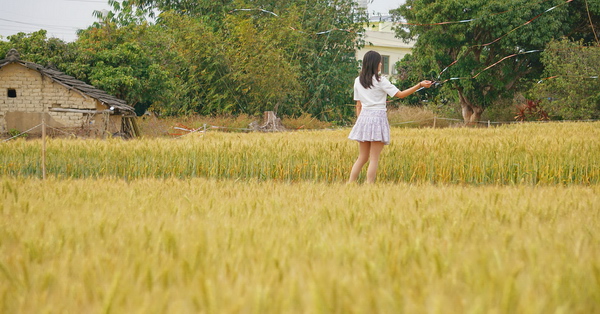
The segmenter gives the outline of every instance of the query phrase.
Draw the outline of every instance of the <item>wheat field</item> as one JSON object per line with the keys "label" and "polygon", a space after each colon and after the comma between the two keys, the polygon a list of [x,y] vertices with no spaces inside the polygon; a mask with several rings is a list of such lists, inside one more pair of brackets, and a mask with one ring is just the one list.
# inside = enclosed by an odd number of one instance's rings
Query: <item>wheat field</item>
{"label": "wheat field", "polygon": [[48,180],[40,179],[40,141],[22,140],[0,144],[0,313],[600,313],[600,173],[600,124],[594,123],[516,125],[492,129],[393,129],[393,143],[384,149],[378,185],[343,183],[357,151],[356,144],[345,139],[348,130],[299,132],[274,134],[219,133],[195,134],[179,139],[101,140],[75,140],[53,139],[48,141]]}
{"label": "wheat field", "polygon": [[[253,179],[292,182],[305,181],[334,183],[347,181],[349,170],[358,153],[358,144],[346,138],[349,130],[344,129],[329,131],[288,132],[271,134],[210,132],[206,134],[195,133],[179,139],[157,138],[126,141],[118,139],[108,140],[75,140],[55,139],[47,141],[46,164],[48,175],[63,178],[119,178],[128,179],[151,178],[206,178],[244,180]],[[381,183],[493,184],[599,184],[600,178],[600,122],[592,123],[560,123],[511,125],[487,129],[456,128],[452,129],[392,129],[392,144],[383,150],[378,179]],[[41,177],[41,141],[18,140],[0,145],[0,175],[12,177]]]}
{"label": "wheat field", "polygon": [[241,182],[206,179],[74,180],[3,179],[1,183],[0,274],[0,313],[403,313],[591,313],[600,311],[600,187],[437,186],[428,184],[382,184],[370,186],[319,183]]}

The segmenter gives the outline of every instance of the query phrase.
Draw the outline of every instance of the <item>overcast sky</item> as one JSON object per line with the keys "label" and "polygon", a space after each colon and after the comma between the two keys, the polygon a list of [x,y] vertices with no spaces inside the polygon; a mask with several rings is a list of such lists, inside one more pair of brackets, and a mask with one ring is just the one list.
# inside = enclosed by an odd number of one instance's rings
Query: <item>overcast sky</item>
{"label": "overcast sky", "polygon": [[[0,0],[2,3],[0,10],[0,36],[5,39],[7,36],[22,32],[29,33],[43,29],[48,30],[48,37],[56,37],[66,41],[72,41],[76,40],[76,31],[79,29],[85,29],[97,20],[92,15],[94,10],[110,9],[107,0]],[[390,9],[394,9],[400,6],[405,0],[373,0],[369,5],[369,14],[374,12],[387,14]]]}
{"label": "overcast sky", "polygon": [[384,14],[388,14],[389,10],[398,8],[401,5],[406,1],[404,0],[373,0],[368,6],[370,15],[374,12]]}

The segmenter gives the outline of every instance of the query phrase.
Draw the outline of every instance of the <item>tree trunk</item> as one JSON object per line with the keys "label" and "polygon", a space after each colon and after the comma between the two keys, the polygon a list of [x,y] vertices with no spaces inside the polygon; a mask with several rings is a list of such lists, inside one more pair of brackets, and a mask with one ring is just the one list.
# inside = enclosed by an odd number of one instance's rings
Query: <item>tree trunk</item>
{"label": "tree trunk", "polygon": [[479,107],[469,106],[471,105],[466,105],[461,102],[462,112],[464,121],[466,125],[477,125],[481,118],[482,112],[483,114],[483,109]]}
{"label": "tree trunk", "polygon": [[484,110],[482,107],[475,105],[468,100],[463,93],[461,89],[458,90],[459,93],[460,103],[462,111],[463,119],[466,125],[477,125],[481,118],[481,116]]}
{"label": "tree trunk", "polygon": [[265,132],[275,132],[284,131],[286,130],[281,121],[279,117],[278,119],[274,111],[265,111],[264,114],[264,124],[261,126],[251,124],[250,127],[258,131]]}

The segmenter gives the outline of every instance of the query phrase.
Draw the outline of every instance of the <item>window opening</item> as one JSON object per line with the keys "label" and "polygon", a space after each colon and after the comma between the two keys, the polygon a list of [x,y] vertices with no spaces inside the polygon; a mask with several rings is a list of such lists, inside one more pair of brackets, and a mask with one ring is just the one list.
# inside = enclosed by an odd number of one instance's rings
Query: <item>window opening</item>
{"label": "window opening", "polygon": [[382,56],[382,73],[385,74],[389,74],[390,62],[390,56]]}
{"label": "window opening", "polygon": [[16,90],[15,89],[11,89],[9,88],[7,92],[7,96],[10,98],[16,98],[17,96]]}

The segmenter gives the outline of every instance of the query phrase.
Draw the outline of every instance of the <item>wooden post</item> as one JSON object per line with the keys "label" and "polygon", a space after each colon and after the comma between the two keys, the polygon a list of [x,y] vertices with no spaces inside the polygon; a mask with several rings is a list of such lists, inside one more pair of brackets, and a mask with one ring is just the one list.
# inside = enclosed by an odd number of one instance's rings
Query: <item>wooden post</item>
{"label": "wooden post", "polygon": [[42,117],[41,121],[42,127],[42,162],[41,160],[42,166],[42,179],[45,180],[46,178],[46,123],[45,119],[46,111],[46,107],[44,99],[45,87],[45,79],[43,75],[41,75],[42,83],[42,101],[41,103],[42,107],[42,111],[41,113]]}
{"label": "wooden post", "polygon": [[436,116],[434,116],[433,121],[433,128],[436,128]]}
{"label": "wooden post", "polygon": [[42,177],[44,181],[46,178],[46,131],[45,114],[43,111],[42,116]]}

